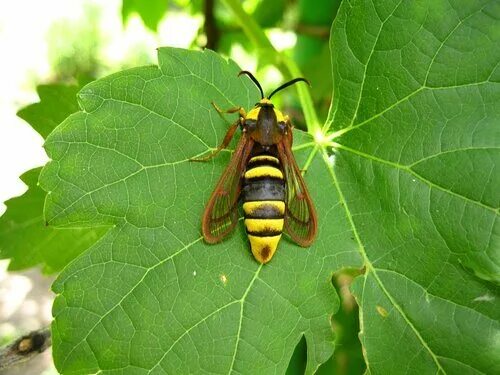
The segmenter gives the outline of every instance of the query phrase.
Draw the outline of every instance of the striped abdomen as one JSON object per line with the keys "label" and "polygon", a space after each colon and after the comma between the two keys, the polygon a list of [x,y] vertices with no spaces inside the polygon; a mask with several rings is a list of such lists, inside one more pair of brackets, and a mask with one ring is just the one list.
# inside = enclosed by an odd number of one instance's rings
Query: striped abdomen
{"label": "striped abdomen", "polygon": [[245,221],[245,225],[252,251],[256,259],[262,263],[266,263],[271,259],[275,252],[282,233],[284,223],[285,201],[285,183],[279,160],[273,156],[264,154],[252,157],[249,161],[247,167],[244,177],[242,196]]}

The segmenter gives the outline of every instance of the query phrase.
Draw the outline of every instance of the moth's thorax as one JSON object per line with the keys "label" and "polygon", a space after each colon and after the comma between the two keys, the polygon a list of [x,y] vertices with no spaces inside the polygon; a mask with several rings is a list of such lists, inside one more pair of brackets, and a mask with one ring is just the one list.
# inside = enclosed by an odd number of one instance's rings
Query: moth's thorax
{"label": "moth's thorax", "polygon": [[256,142],[266,146],[279,143],[285,133],[286,127],[286,121],[282,112],[275,108],[269,99],[264,98],[257,103],[254,108],[249,111],[245,119],[245,129]]}

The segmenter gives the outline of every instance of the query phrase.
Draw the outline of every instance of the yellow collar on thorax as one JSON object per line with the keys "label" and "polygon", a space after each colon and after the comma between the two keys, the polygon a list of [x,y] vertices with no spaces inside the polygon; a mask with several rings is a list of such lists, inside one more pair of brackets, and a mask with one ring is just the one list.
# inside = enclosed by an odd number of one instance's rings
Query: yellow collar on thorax
{"label": "yellow collar on thorax", "polygon": [[282,112],[275,108],[271,101],[267,98],[263,98],[258,102],[254,108],[249,111],[246,117],[246,119],[253,120],[257,120],[260,110],[262,106],[268,106],[272,107],[275,114],[278,122],[283,122],[285,121]]}

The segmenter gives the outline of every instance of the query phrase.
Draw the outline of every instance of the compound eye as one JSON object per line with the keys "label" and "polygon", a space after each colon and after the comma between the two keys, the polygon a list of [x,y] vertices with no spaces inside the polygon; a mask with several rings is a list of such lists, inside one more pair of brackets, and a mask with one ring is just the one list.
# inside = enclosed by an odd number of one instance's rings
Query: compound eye
{"label": "compound eye", "polygon": [[256,129],[256,121],[250,120],[246,120],[245,123],[247,129],[251,131]]}
{"label": "compound eye", "polygon": [[278,125],[278,127],[281,132],[281,133],[285,133],[286,129],[286,124],[283,122],[279,122]]}

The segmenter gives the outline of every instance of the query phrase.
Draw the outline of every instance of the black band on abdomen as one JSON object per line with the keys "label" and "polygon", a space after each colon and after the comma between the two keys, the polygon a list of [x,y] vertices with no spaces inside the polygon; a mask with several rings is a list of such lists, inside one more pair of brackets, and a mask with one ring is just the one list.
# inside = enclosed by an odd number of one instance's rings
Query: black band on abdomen
{"label": "black band on abdomen", "polygon": [[265,178],[265,179],[254,181],[249,181],[245,183],[242,192],[242,197],[244,202],[255,201],[273,200],[278,201],[284,201],[285,197],[285,188],[284,183],[282,180],[270,178]]}

